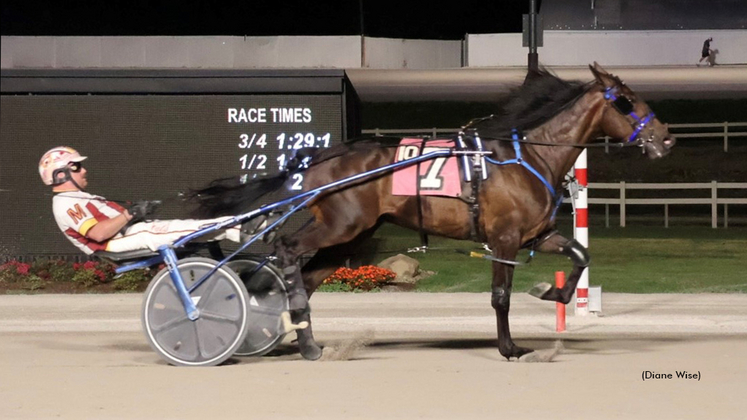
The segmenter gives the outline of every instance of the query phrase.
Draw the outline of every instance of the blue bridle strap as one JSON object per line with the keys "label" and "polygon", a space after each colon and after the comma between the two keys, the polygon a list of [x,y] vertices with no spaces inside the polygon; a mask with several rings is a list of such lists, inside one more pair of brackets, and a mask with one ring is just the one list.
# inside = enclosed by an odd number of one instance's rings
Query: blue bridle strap
{"label": "blue bridle strap", "polygon": [[[638,124],[633,124],[634,130],[627,140],[628,144],[629,143],[636,141],[641,131],[650,123],[653,118],[655,118],[655,114],[652,112],[648,114],[645,117],[641,118],[634,112],[632,111],[626,115],[630,115]],[[618,88],[616,87],[607,87],[604,92],[604,98],[612,102],[616,101],[619,97],[616,95]]]}
{"label": "blue bridle strap", "polygon": [[549,183],[545,177],[522,158],[518,133],[513,129],[512,136],[513,141],[512,143],[516,154],[516,158],[500,162],[491,158],[486,155],[485,160],[496,165],[503,166],[513,164],[519,164],[525,168],[539,179],[546,187],[549,191],[552,197],[555,197],[556,192],[553,186]]}
{"label": "blue bridle strap", "polygon": [[635,141],[640,133],[656,115],[653,112],[648,114],[642,119],[637,116],[633,111],[630,115],[639,123],[635,127],[634,131],[628,139],[628,142],[632,142]]}

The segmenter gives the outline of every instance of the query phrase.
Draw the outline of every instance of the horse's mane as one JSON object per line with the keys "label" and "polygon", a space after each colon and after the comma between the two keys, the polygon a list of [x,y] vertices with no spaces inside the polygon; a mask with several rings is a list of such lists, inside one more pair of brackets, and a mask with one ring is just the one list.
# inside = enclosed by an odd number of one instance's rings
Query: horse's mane
{"label": "horse's mane", "polygon": [[576,102],[590,87],[590,83],[584,83],[576,81],[567,81],[559,78],[545,69],[530,70],[523,84],[511,90],[507,96],[503,98],[499,105],[497,112],[491,117],[477,120],[467,126],[476,129],[484,136],[508,136],[512,130],[525,131],[541,125],[551,119],[561,111]]}

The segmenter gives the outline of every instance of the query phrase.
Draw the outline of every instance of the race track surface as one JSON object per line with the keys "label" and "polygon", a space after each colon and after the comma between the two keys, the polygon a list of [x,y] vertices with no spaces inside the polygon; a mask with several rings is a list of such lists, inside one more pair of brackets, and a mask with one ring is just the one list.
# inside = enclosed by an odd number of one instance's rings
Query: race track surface
{"label": "race track surface", "polygon": [[[495,319],[488,294],[377,293],[373,294],[317,294],[311,299],[316,338],[326,347],[324,361],[303,361],[289,340],[264,358],[233,358],[223,366],[211,368],[185,368],[168,366],[150,349],[139,327],[140,295],[74,295],[0,296],[0,418],[5,419],[369,419],[632,419],[742,419],[747,380],[747,295],[603,294],[603,316],[568,317],[568,333],[555,333],[554,305],[523,294],[514,294],[511,311],[512,333],[517,344],[550,352],[560,340],[564,349],[549,363],[506,362],[495,348]],[[343,361],[326,356],[357,340],[368,343]],[[674,376],[670,379],[643,379],[645,371]],[[677,372],[699,375],[694,379],[677,378]]]}

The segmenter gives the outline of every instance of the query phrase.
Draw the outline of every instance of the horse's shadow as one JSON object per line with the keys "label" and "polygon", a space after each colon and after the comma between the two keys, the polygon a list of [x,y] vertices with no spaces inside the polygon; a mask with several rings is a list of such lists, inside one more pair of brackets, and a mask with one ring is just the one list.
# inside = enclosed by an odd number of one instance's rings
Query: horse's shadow
{"label": "horse's shadow", "polygon": [[[589,353],[604,352],[616,347],[621,342],[629,342],[658,344],[669,342],[693,341],[699,339],[673,338],[655,338],[649,339],[643,338],[632,340],[622,337],[598,338],[563,337],[557,337],[542,337],[520,338],[515,339],[518,345],[539,349],[552,348],[556,342],[561,341],[565,352],[578,352]],[[496,350],[496,357],[503,358],[497,352],[497,339],[492,339],[468,338],[464,339],[378,339],[364,347],[364,349],[388,350],[414,350],[423,349],[446,350]],[[270,357],[285,357],[299,354],[297,346],[293,343],[283,343],[266,355]],[[642,346],[637,345],[628,347],[642,348]],[[324,347],[328,347],[328,343],[322,343]]]}
{"label": "horse's shadow", "polygon": [[[629,353],[646,353],[658,351],[661,347],[678,343],[702,340],[704,337],[639,338],[631,340],[623,337],[596,338],[566,337],[530,337],[516,339],[516,345],[537,349],[541,351],[554,348],[560,340],[561,348],[558,355],[586,355],[613,356]],[[464,339],[379,339],[367,344],[345,361],[377,360],[395,358],[390,354],[383,354],[378,351],[389,350],[395,351],[424,350],[462,351],[473,357],[494,361],[505,361],[506,359],[498,352],[496,339],[466,338]],[[294,343],[282,343],[266,355],[259,357],[232,357],[221,365],[225,366],[299,360],[298,346]],[[113,349],[143,352],[150,351],[147,345],[135,345],[131,343],[117,342],[108,347]],[[139,354],[140,362],[149,364],[153,363],[167,365],[162,361],[153,359]],[[326,343],[322,342],[323,347],[333,347],[334,342]],[[564,361],[555,358],[552,362]]]}

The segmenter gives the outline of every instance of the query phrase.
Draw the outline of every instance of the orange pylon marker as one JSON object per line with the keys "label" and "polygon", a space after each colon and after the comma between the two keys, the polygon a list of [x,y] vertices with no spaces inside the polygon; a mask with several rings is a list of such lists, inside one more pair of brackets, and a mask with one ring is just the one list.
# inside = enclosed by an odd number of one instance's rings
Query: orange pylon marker
{"label": "orange pylon marker", "polygon": [[[566,331],[566,305],[560,302],[556,302],[556,332],[562,332]],[[565,275],[563,271],[556,271],[555,274],[555,278],[556,288],[562,288],[565,284]]]}

